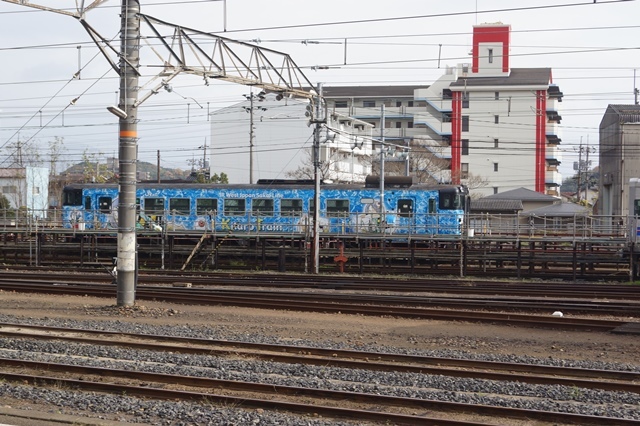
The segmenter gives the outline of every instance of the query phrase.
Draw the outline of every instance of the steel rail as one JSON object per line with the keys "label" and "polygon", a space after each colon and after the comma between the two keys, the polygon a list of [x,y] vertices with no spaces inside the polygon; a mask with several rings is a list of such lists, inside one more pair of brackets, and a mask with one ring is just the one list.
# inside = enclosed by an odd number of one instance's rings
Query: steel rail
{"label": "steel rail", "polygon": [[[593,389],[640,393],[640,377],[640,372],[584,369],[580,368],[497,362],[408,355],[385,354],[357,351],[324,349],[285,345],[261,344],[214,340],[100,331],[40,326],[27,326],[19,324],[0,323],[0,336],[30,339],[67,341],[94,345],[117,346],[146,350],[206,355],[246,355],[254,358],[284,363],[316,365],[367,370],[429,374],[492,380],[515,381],[536,384],[572,386]],[[125,337],[142,341],[109,340],[109,339]],[[48,334],[34,334],[33,330],[41,331]],[[98,337],[85,337],[81,335],[92,335]],[[495,371],[507,371],[510,373],[500,373]],[[514,372],[523,373],[515,376]],[[27,332],[19,330],[32,330]]]}
{"label": "steel rail", "polygon": [[[446,310],[414,307],[382,306],[368,304],[343,303],[341,294],[329,302],[318,302],[316,295],[309,295],[304,299],[284,296],[267,300],[262,292],[246,292],[240,295],[206,294],[199,292],[191,292],[189,288],[139,287],[136,291],[137,300],[151,300],[200,305],[221,305],[251,307],[256,308],[307,311],[329,313],[356,314],[374,316],[390,316],[420,319],[432,319],[490,323],[554,329],[594,331],[611,331],[629,322],[627,321],[577,318],[488,312]],[[0,289],[21,292],[29,292],[80,295],[89,295],[99,297],[113,297],[116,289],[112,286],[94,286],[35,284],[4,284],[0,282]]]}
{"label": "steel rail", "polygon": [[[381,278],[354,276],[323,275],[315,276],[272,274],[248,274],[164,271],[148,271],[140,270],[138,279],[140,284],[169,284],[186,280],[198,285],[206,286],[245,285],[279,287],[336,289],[347,290],[370,290],[412,292],[432,292],[522,295],[542,295],[546,297],[599,298],[633,300],[640,300],[640,286],[604,283],[528,282],[519,280],[511,281],[456,279],[391,277]],[[62,268],[35,270],[31,269],[14,272],[17,268],[11,268],[7,271],[0,271],[0,277],[7,279],[22,279],[26,276],[44,278],[61,275],[69,282],[85,282],[89,279],[95,282],[109,283],[112,278],[105,267],[101,274],[96,268],[79,270]]]}
{"label": "steel rail", "polygon": [[149,382],[213,389],[224,389],[245,392],[309,397],[321,400],[347,401],[360,403],[400,407],[416,407],[437,411],[473,414],[487,416],[516,419],[535,419],[543,421],[599,425],[603,424],[638,425],[640,421],[628,419],[493,406],[390,396],[353,392],[325,390],[256,383],[142,372],[109,368],[87,367],[73,365],[2,359],[2,364],[18,367],[87,375],[96,375],[102,377],[121,377],[131,380],[143,381],[146,386],[139,386],[84,380],[67,379],[58,377],[0,372],[0,376],[6,380],[60,386],[66,386],[97,391],[164,399],[197,400],[232,402],[238,406],[293,411],[307,414],[314,413],[325,416],[372,420],[405,425],[477,425],[482,423],[391,413],[386,409],[377,411],[358,409],[350,409],[323,405],[298,403],[279,400],[228,396],[219,394],[163,389],[149,387]]}

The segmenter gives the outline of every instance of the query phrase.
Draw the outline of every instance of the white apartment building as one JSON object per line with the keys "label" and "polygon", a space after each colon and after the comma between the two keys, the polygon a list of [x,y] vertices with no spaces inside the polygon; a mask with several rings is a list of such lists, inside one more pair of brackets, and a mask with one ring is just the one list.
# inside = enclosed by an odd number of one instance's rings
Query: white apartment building
{"label": "white apartment building", "polygon": [[[444,75],[429,86],[380,86],[324,87],[324,95],[330,109],[370,123],[376,136],[428,151],[434,161],[411,162],[411,174],[422,174],[423,180],[441,183],[468,184],[474,196],[484,196],[520,188],[558,197],[562,177],[557,168],[561,161],[558,104],[562,99],[562,93],[552,81],[551,68],[510,68],[509,52],[510,40],[510,26],[502,24],[474,25],[472,62],[447,69]],[[379,130],[383,109],[384,104],[384,130]]]}
{"label": "white apartment building", "polygon": [[[302,168],[313,176],[312,151],[315,125],[309,125],[309,119],[304,115],[309,101],[292,98],[280,97],[273,93],[260,93],[245,101],[213,112],[210,116],[211,126],[210,161],[212,173],[226,172],[230,183],[255,183],[260,179],[291,179],[287,174]],[[331,113],[327,118],[327,123],[320,131],[320,159],[323,178],[339,182],[364,182],[366,176],[371,174],[372,136],[372,127],[369,123],[336,113]]]}

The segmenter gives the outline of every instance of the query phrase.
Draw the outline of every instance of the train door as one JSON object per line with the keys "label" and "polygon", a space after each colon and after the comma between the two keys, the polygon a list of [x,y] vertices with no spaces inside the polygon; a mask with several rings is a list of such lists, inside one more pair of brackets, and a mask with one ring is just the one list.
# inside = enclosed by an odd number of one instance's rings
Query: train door
{"label": "train door", "polygon": [[634,243],[640,241],[640,178],[631,178],[629,184],[628,216],[630,240]]}
{"label": "train door", "polygon": [[157,230],[161,229],[165,212],[165,199],[162,197],[146,197],[142,199],[142,210],[140,213],[139,224],[144,228]]}
{"label": "train door", "polygon": [[251,218],[250,216],[251,229],[260,232],[272,230],[274,222],[274,198],[255,198],[251,200]]}
{"label": "train door", "polygon": [[396,218],[397,222],[395,225],[396,233],[408,234],[410,235],[416,233],[415,202],[414,198],[404,197],[397,200],[396,213]]}
{"label": "train door", "polygon": [[195,229],[208,230],[215,230],[220,221],[218,215],[218,200],[214,198],[196,198],[196,224]]}
{"label": "train door", "polygon": [[248,223],[247,210],[247,198],[225,198],[223,201],[223,217],[222,230],[235,231],[241,231],[246,232],[250,231],[250,224]]}

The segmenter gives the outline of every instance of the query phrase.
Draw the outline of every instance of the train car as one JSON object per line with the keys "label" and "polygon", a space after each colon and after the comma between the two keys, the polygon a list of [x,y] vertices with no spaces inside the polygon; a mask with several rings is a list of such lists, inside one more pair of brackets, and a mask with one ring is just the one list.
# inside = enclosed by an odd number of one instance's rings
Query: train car
{"label": "train car", "polygon": [[[141,229],[164,231],[201,231],[255,234],[308,234],[313,231],[312,221],[314,213],[314,185],[312,181],[269,180],[254,184],[138,183],[136,192],[137,226]],[[447,234],[456,235],[461,233],[468,206],[468,190],[463,186],[444,185],[432,186],[413,184],[410,179],[395,179],[386,182],[382,198],[375,179],[368,179],[366,184],[321,184],[318,227],[322,233],[341,234],[366,234],[377,233],[406,235],[417,234],[440,235]],[[118,186],[114,184],[74,184],[65,187],[63,197],[63,223],[65,227],[81,230],[117,230],[118,198]]]}

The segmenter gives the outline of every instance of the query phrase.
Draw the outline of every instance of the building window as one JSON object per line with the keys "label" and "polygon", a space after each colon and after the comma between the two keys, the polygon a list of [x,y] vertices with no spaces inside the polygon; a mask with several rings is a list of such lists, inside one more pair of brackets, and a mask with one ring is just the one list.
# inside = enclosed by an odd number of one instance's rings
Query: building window
{"label": "building window", "polygon": [[363,107],[368,108],[372,108],[376,107],[376,102],[374,101],[365,100],[367,101],[363,101]]}
{"label": "building window", "polygon": [[493,63],[493,49],[488,49],[488,61],[489,63]]}
{"label": "building window", "polygon": [[462,116],[461,131],[466,132],[470,131],[469,130],[469,116]]}
{"label": "building window", "polygon": [[500,99],[499,92],[495,92],[495,100],[499,100]]}
{"label": "building window", "polygon": [[469,96],[468,92],[463,92],[462,95],[462,108],[469,108]]}
{"label": "building window", "polygon": [[186,215],[190,215],[190,198],[169,198],[169,208],[172,214]]}
{"label": "building window", "polygon": [[39,195],[40,193],[40,187],[33,187],[32,190],[32,194],[35,195]]}
{"label": "building window", "polygon": [[460,178],[463,179],[467,179],[469,174],[469,164],[467,163],[461,163],[461,173]]}
{"label": "building window", "polygon": [[407,123],[407,127],[409,128],[413,128],[414,127],[414,123],[411,121]]}
{"label": "building window", "polygon": [[443,113],[442,116],[442,121],[443,123],[447,123],[451,122],[451,114],[449,113]]}
{"label": "building window", "polygon": [[2,189],[2,193],[9,194],[13,194],[17,193],[17,186],[11,185],[7,186],[3,186]]}
{"label": "building window", "polygon": [[348,108],[348,102],[346,101],[335,101],[335,108]]}
{"label": "building window", "polygon": [[402,106],[402,102],[400,101],[396,101],[396,107],[400,107]]}
{"label": "building window", "polygon": [[493,187],[493,194],[498,194],[498,187]]}
{"label": "building window", "polygon": [[494,139],[494,148],[499,148],[499,139],[495,138],[497,139]]}
{"label": "building window", "polygon": [[499,115],[495,115],[494,118],[494,122],[495,124],[499,124]]}
{"label": "building window", "polygon": [[414,105],[414,101],[408,101],[408,107],[413,107]]}
{"label": "building window", "polygon": [[461,155],[469,155],[469,139],[462,139],[461,142]]}
{"label": "building window", "polygon": [[498,163],[494,163],[494,172],[497,172],[498,170]]}
{"label": "building window", "polygon": [[400,128],[402,128],[402,123],[398,121],[398,122],[395,123],[395,127],[399,129]]}

